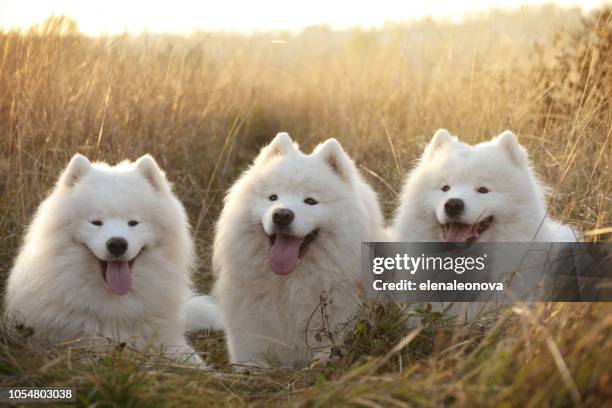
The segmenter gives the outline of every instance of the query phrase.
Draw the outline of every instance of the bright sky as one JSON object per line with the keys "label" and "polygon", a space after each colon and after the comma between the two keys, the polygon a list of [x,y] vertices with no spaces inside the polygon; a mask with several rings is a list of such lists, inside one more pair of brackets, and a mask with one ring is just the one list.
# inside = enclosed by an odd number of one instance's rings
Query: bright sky
{"label": "bright sky", "polygon": [[459,22],[467,14],[485,11],[492,7],[508,9],[530,4],[556,3],[564,7],[577,6],[590,10],[611,0],[471,0],[463,2],[450,0],[356,0],[352,1],[326,0],[283,1],[277,0],[202,0],[198,1],[176,0],[154,1],[122,0],[0,0],[0,28],[28,28],[52,15],[66,15],[76,20],[81,31],[93,35],[105,33],[112,34],[128,31],[134,33],[145,31],[156,32],[188,33],[197,30],[220,30],[249,32],[255,30],[297,30],[310,25],[326,24],[334,28],[345,28],[354,26],[371,27],[391,21],[408,21],[428,16]]}

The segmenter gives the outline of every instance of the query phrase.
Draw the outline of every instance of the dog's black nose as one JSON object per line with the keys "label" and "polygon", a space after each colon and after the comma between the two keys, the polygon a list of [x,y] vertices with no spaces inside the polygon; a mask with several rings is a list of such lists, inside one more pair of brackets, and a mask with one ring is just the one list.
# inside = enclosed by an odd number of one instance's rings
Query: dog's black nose
{"label": "dog's black nose", "polygon": [[109,252],[113,255],[117,257],[123,255],[127,251],[128,247],[128,241],[123,238],[117,237],[113,237],[106,242],[106,246]]}
{"label": "dog's black nose", "polygon": [[452,217],[454,217],[460,215],[463,211],[465,206],[463,200],[456,198],[451,198],[446,202],[444,206],[446,214]]}
{"label": "dog's black nose", "polygon": [[287,209],[277,209],[273,214],[273,221],[276,225],[281,227],[285,227],[289,226],[292,222],[294,218],[294,214],[291,210]]}

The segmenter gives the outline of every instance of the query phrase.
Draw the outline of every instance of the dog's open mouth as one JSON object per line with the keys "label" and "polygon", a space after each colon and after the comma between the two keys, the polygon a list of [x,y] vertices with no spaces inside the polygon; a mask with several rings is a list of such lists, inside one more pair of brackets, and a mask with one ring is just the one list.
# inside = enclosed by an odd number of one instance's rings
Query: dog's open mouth
{"label": "dog's open mouth", "polygon": [[113,260],[105,261],[98,259],[101,266],[103,279],[111,292],[117,295],[125,295],[132,289],[132,268],[134,263],[142,251],[142,250],[131,261]]}
{"label": "dog's open mouth", "polygon": [[296,237],[291,235],[280,233],[273,234],[268,236],[270,244],[270,249],[268,253],[268,258],[272,271],[279,275],[287,275],[295,268],[299,260],[306,252],[310,244],[317,238],[318,232],[317,229],[302,237]]}
{"label": "dog's open mouth", "polygon": [[445,241],[458,243],[465,242],[472,242],[477,240],[483,232],[491,226],[494,220],[494,216],[490,216],[475,224],[470,225],[457,222],[453,222],[443,225],[442,226]]}

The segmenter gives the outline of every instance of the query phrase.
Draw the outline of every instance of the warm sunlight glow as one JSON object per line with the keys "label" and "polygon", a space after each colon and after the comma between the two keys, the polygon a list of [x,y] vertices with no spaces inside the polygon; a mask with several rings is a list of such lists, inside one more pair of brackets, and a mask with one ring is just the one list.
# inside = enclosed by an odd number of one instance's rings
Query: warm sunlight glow
{"label": "warm sunlight glow", "polygon": [[[473,0],[462,2],[450,0],[414,1],[407,2],[386,0],[370,1],[359,0],[351,2],[324,0],[315,0],[296,2],[273,0],[250,1],[245,0],[197,1],[178,0],[161,2],[117,0],[96,1],[70,0],[0,0],[0,27],[26,29],[52,15],[66,15],[77,21],[80,30],[88,34],[119,33],[126,31],[136,33],[144,31],[157,32],[188,33],[197,30],[222,30],[246,32],[256,30],[298,30],[306,26],[326,24],[334,28],[344,28],[356,26],[369,27],[392,21],[408,21],[428,16],[455,21],[459,21],[467,15],[486,11],[494,7],[504,9],[515,8],[529,4],[534,5],[552,2],[543,0],[528,1],[520,0]],[[607,0],[558,0],[553,2],[564,7],[580,7],[584,9],[591,9],[605,3]]]}

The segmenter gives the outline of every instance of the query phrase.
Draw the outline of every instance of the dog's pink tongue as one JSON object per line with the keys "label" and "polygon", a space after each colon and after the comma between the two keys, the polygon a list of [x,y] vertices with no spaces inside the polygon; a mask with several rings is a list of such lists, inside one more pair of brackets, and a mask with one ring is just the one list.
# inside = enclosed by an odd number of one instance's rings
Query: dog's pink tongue
{"label": "dog's pink tongue", "polygon": [[117,295],[124,295],[128,293],[132,286],[132,278],[128,262],[124,261],[108,261],[105,276],[107,284],[113,293]]}
{"label": "dog's pink tongue", "polygon": [[452,222],[448,227],[446,238],[446,242],[464,242],[470,237],[471,233],[471,225],[456,222]]}
{"label": "dog's pink tongue", "polygon": [[273,272],[279,275],[287,275],[294,269],[298,261],[300,246],[303,240],[304,239],[277,233],[275,241],[268,254],[268,259]]}

